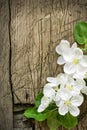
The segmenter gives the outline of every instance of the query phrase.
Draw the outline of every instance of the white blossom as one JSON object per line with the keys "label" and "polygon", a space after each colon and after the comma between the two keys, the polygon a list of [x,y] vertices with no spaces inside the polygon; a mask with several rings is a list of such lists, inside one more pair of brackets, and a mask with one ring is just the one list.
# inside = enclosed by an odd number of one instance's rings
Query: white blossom
{"label": "white blossom", "polygon": [[82,93],[83,95],[83,93],[87,95],[87,88],[86,83],[84,79],[85,78],[87,78],[87,56],[85,55],[83,55],[83,51],[79,48],[77,47],[77,43],[74,43],[71,47],[70,44],[67,40],[61,40],[60,44],[56,47],[56,52],[60,55],[57,61],[57,62],[59,65],[63,65],[64,63],[64,73],[61,73],[59,74],[55,77],[48,77],[47,80],[48,83],[45,84],[43,90],[43,96],[41,100],[41,104],[39,106],[37,111],[39,112],[43,112],[49,105],[49,104],[54,102],[56,105],[58,109],[58,111],[60,115],[64,115],[68,113],[68,112],[73,116],[78,116],[80,112],[79,108],[78,107],[82,104],[84,99]]}
{"label": "white blossom", "polygon": [[72,97],[66,97],[65,95],[65,98],[60,100],[61,101],[57,101],[56,104],[58,107],[58,111],[60,115],[64,115],[68,113],[68,111],[71,115],[76,116],[78,116],[80,112],[79,108],[78,108],[83,102],[83,96],[81,95],[77,95]]}
{"label": "white blossom", "polygon": [[44,96],[43,96],[41,100],[41,104],[39,106],[37,111],[40,112],[44,111],[49,105],[51,103],[52,99],[52,98]]}
{"label": "white blossom", "polygon": [[87,56],[85,55],[83,55],[83,51],[79,48],[78,48],[76,43],[74,43],[70,48],[70,43],[68,41],[64,40],[62,40],[58,46],[56,48],[56,52],[60,55],[57,61],[58,64],[60,65],[65,64],[64,67],[64,71],[65,73],[73,75],[74,78],[84,78],[87,71]]}

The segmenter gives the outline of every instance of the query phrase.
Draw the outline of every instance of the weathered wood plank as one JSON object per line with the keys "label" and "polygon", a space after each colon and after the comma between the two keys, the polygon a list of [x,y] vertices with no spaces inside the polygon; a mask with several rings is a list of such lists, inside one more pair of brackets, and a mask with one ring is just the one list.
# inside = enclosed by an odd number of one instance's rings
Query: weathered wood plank
{"label": "weathered wood plank", "polygon": [[12,130],[13,128],[13,120],[12,99],[11,89],[10,78],[11,74],[10,76],[10,47],[9,30],[9,4],[8,0],[0,0],[0,130]]}
{"label": "weathered wood plank", "polygon": [[14,130],[33,130],[33,124],[31,120],[24,120],[24,118],[23,113],[19,113],[21,112],[17,113],[14,113]]}
{"label": "weathered wood plank", "polygon": [[[11,32],[12,54],[12,81],[14,97],[14,103],[17,104],[33,104],[34,102],[35,95],[40,91],[46,82],[46,77],[49,76],[55,76],[60,72],[63,70],[56,64],[57,56],[55,52],[55,48],[58,43],[59,43],[61,39],[66,39],[72,42],[74,41],[73,36],[73,29],[76,22],[82,20],[87,20],[87,0],[82,1],[80,0],[63,0],[65,1],[59,0],[28,0],[11,0]],[[36,123],[35,128],[36,126],[35,130],[49,130],[47,129],[49,128],[45,127],[45,123]],[[86,99],[84,104],[81,108],[81,112],[87,112],[87,103]],[[81,125],[79,128],[79,126],[72,130],[81,130]],[[61,130],[66,130],[62,127],[58,128]]]}

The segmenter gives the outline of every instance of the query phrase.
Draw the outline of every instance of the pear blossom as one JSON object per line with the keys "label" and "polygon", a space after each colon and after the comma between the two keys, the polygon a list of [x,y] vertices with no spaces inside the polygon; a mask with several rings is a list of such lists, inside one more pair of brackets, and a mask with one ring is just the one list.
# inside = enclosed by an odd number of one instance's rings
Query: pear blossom
{"label": "pear blossom", "polygon": [[[44,86],[43,91],[44,96],[42,97],[40,106],[38,108],[38,112],[42,112],[43,111],[48,107],[51,102],[55,102],[57,106],[58,106],[58,105],[68,101],[69,101],[71,104],[74,97],[74,101],[76,96],[77,98],[77,95],[81,95],[79,96],[82,97],[81,93],[83,93],[87,95],[87,87],[85,81],[82,79],[73,79],[73,77],[72,76],[65,73],[61,73],[56,76],[58,77],[48,77],[47,79],[48,83]],[[70,106],[69,110],[67,105],[67,111],[70,111],[72,113],[70,108],[73,107],[73,109],[75,109],[75,105],[74,107],[72,106]],[[60,114],[61,112],[60,107],[61,109],[60,105],[59,106],[59,108]],[[79,112],[79,110],[76,105],[76,108]],[[65,104],[66,107],[66,103]]]}
{"label": "pear blossom", "polygon": [[44,86],[43,91],[44,96],[42,97],[40,106],[38,108],[38,112],[40,112],[44,111],[55,98],[55,95],[59,88],[58,89],[59,82],[58,81],[58,77],[48,77],[47,80],[49,83],[48,83]]}
{"label": "pear blossom", "polygon": [[44,111],[49,105],[51,103],[52,99],[52,98],[44,96],[43,96],[41,100],[41,104],[39,106],[37,111],[40,112]]}
{"label": "pear blossom", "polygon": [[72,116],[78,116],[80,112],[79,108],[78,107],[82,104],[84,99],[82,93],[83,95],[83,93],[87,95],[87,87],[85,82],[84,79],[85,78],[87,77],[87,56],[83,55],[83,53],[81,49],[77,47],[77,43],[74,43],[70,48],[70,43],[66,40],[61,40],[60,44],[56,47],[56,52],[60,55],[57,61],[57,62],[59,65],[63,65],[64,63],[64,73],[61,73],[59,74],[55,77],[47,77],[47,82],[49,82],[45,84],[43,90],[43,96],[41,100],[41,104],[39,106],[37,111],[39,112],[43,112],[49,105],[50,103],[54,102],[56,105],[58,109],[58,111],[60,115],[64,115],[69,112]]}
{"label": "pear blossom", "polygon": [[72,116],[78,116],[80,112],[79,108],[78,108],[83,102],[83,96],[81,95],[75,95],[77,96],[68,97],[64,96],[66,97],[60,100],[61,101],[56,102],[56,104],[58,107],[58,111],[60,115],[64,115],[69,112]]}
{"label": "pear blossom", "polygon": [[81,90],[86,87],[85,81],[82,79],[75,79],[77,80],[73,79],[73,77],[67,74],[63,73],[62,73],[58,75],[59,79],[59,84],[60,88],[58,92],[56,93],[59,93],[55,96],[59,95],[58,96],[62,97],[66,95],[67,96],[73,96],[79,94],[80,94]]}
{"label": "pear blossom", "polygon": [[77,43],[74,43],[70,48],[70,44],[69,42],[65,40],[61,40],[60,44],[56,47],[56,52],[60,55],[57,61],[58,64],[60,65],[64,64],[64,72],[68,74],[73,75],[74,78],[84,78],[86,73],[87,73],[87,56],[85,55],[83,55],[83,51],[79,48],[77,47]]}

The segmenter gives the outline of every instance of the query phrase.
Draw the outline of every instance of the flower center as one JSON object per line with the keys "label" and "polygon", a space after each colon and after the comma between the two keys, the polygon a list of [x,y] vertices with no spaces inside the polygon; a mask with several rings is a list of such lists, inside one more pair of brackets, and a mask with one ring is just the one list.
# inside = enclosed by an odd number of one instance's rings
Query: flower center
{"label": "flower center", "polygon": [[65,87],[69,90],[72,90],[73,86],[72,85],[68,85]]}
{"label": "flower center", "polygon": [[73,64],[77,65],[79,62],[79,60],[77,59],[73,59]]}
{"label": "flower center", "polygon": [[68,101],[65,101],[65,105],[70,106],[68,105],[72,105],[71,104],[70,100],[66,100]]}
{"label": "flower center", "polygon": [[48,97],[44,97],[45,102],[47,99],[48,101]]}
{"label": "flower center", "polygon": [[57,86],[53,88],[55,89],[54,90],[57,92],[59,89],[59,87]]}

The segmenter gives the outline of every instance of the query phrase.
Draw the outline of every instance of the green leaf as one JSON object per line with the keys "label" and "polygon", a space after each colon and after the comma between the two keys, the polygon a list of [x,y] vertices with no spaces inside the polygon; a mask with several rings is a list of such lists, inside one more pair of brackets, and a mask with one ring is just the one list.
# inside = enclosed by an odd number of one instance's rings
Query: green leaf
{"label": "green leaf", "polygon": [[49,111],[40,113],[36,111],[38,110],[34,107],[32,108],[27,109],[24,113],[24,116],[28,118],[33,118],[38,121],[44,121],[45,120],[50,116],[51,112]]}
{"label": "green leaf", "polygon": [[35,107],[38,108],[41,103],[41,98],[43,97],[43,93],[39,93],[36,98],[35,101]]}
{"label": "green leaf", "polygon": [[85,22],[77,22],[77,24],[75,26],[74,31],[74,35],[76,42],[78,42],[80,44],[86,44],[87,46],[87,23]]}
{"label": "green leaf", "polygon": [[59,115],[58,114],[58,119],[64,127],[69,129],[75,127],[78,123],[77,117],[73,117],[71,114],[67,113],[65,116]]}
{"label": "green leaf", "polygon": [[47,124],[50,129],[51,130],[56,130],[61,124],[58,119],[57,117],[58,115],[58,111],[54,111],[54,113],[53,111],[51,115],[47,120]]}

